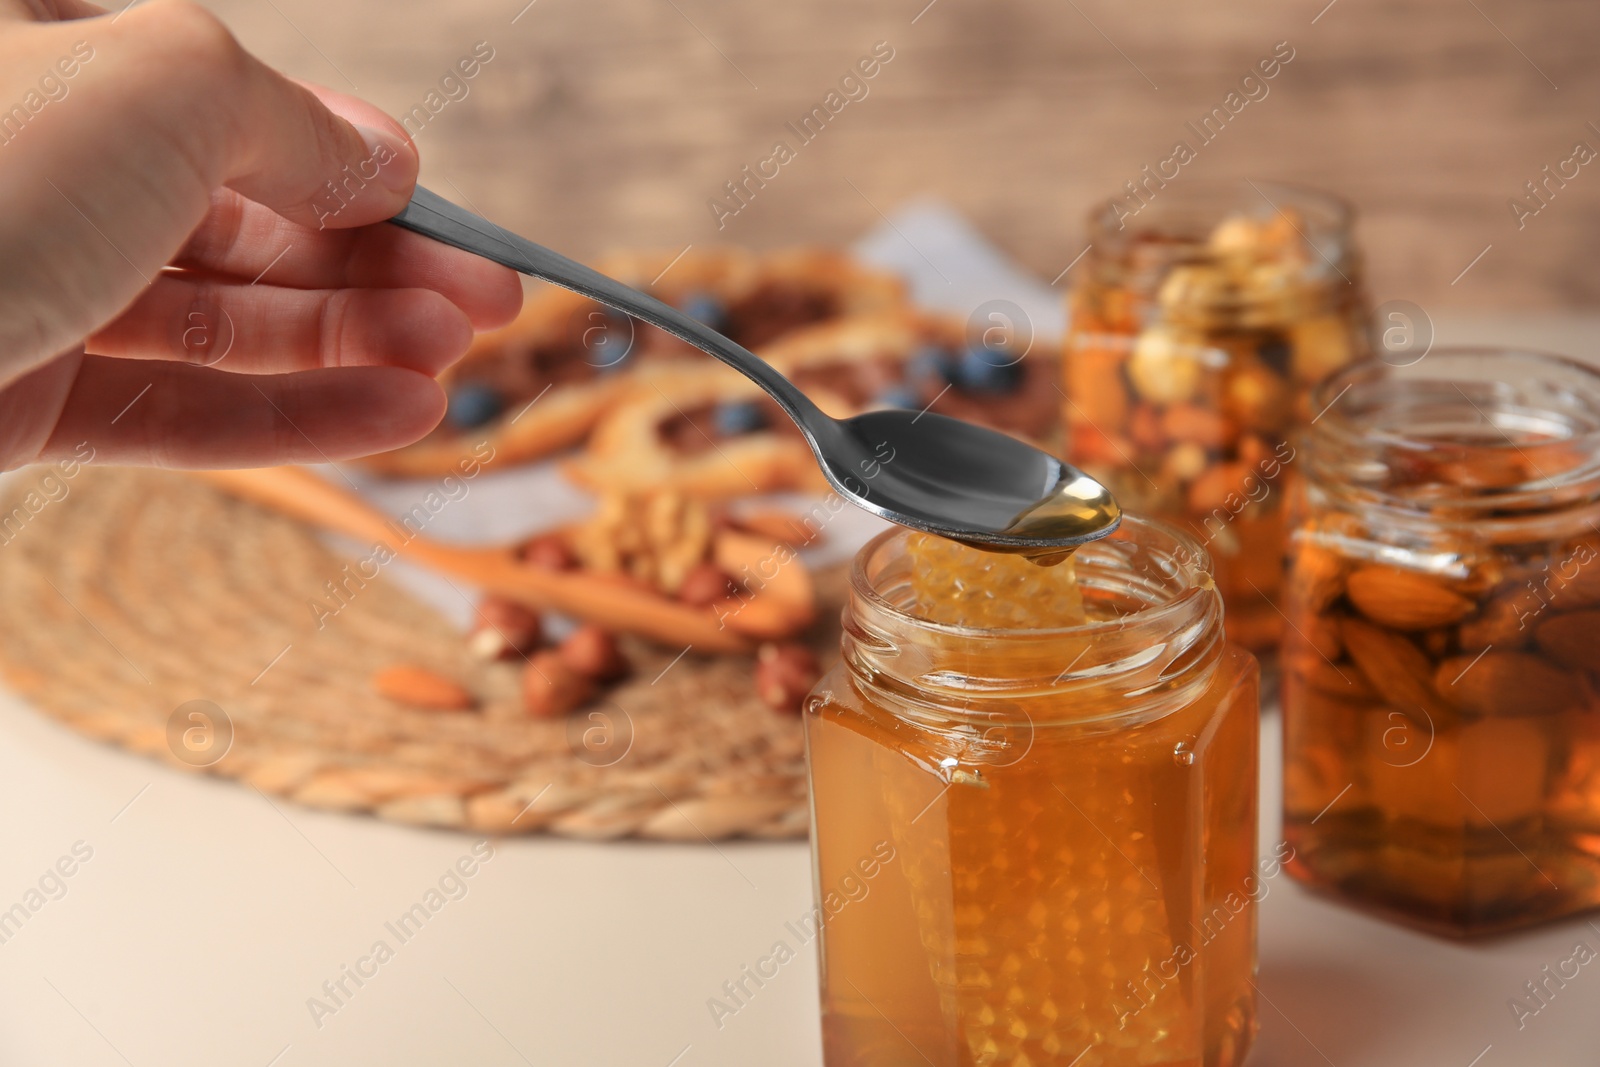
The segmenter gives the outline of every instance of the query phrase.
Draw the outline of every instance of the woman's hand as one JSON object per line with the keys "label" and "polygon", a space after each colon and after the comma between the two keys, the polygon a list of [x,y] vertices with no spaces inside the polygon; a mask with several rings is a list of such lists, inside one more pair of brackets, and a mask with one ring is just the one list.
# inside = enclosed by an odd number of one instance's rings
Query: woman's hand
{"label": "woman's hand", "polygon": [[113,16],[78,0],[0,0],[0,468],[63,457],[88,441],[98,462],[227,467],[335,460],[401,446],[425,434],[443,415],[444,397],[433,377],[465,352],[473,331],[505,324],[520,307],[521,288],[513,272],[380,222],[401,210],[412,192],[419,164],[403,128],[364,101],[290,81],[247,54],[215,17],[187,0],[152,0]]}

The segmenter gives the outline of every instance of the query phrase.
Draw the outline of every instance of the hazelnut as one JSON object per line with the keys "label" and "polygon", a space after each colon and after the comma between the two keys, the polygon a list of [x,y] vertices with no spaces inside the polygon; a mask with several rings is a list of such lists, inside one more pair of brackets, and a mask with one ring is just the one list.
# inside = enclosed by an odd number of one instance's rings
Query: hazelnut
{"label": "hazelnut", "polygon": [[1303,319],[1291,328],[1292,366],[1296,380],[1307,385],[1319,382],[1355,359],[1358,354],[1355,349],[1356,335],[1351,323],[1345,318],[1334,315]]}
{"label": "hazelnut", "polygon": [[1238,460],[1246,467],[1266,473],[1265,465],[1275,457],[1275,452],[1262,437],[1254,434],[1247,434],[1240,440],[1238,448]]}
{"label": "hazelnut", "polygon": [[1209,250],[1220,256],[1255,258],[1261,254],[1264,241],[1261,223],[1255,219],[1244,215],[1233,215],[1224,219],[1214,228],[1209,237],[1208,244]]}
{"label": "hazelnut", "polygon": [[1186,264],[1176,266],[1170,270],[1159,289],[1158,300],[1163,309],[1170,311],[1177,310],[1191,314],[1204,313],[1230,297],[1228,277],[1223,271],[1207,264]]}
{"label": "hazelnut", "polygon": [[521,604],[501,597],[490,596],[484,598],[478,605],[473,629],[468,640],[469,649],[475,657],[485,660],[494,660],[514,658],[528,654],[541,643],[543,636],[542,620],[538,613]]}
{"label": "hazelnut", "polygon": [[519,558],[532,565],[546,569],[560,571],[575,569],[579,564],[578,557],[564,539],[558,535],[546,533],[532,538],[523,544],[518,551]]}
{"label": "hazelnut", "polygon": [[1303,269],[1295,264],[1276,260],[1256,263],[1244,275],[1243,299],[1260,320],[1294,322],[1316,313],[1314,299],[1301,277]]}
{"label": "hazelnut", "polygon": [[733,581],[725,572],[712,563],[702,562],[689,569],[678,588],[677,593],[680,600],[692,606],[703,607],[734,594],[735,588]]}
{"label": "hazelnut", "polygon": [[1302,214],[1294,208],[1277,208],[1269,219],[1261,225],[1261,240],[1265,256],[1280,258],[1292,262],[1305,261],[1308,251],[1303,235],[1308,225]]}
{"label": "hazelnut", "polygon": [[821,669],[816,655],[808,646],[796,643],[766,643],[759,649],[755,672],[757,694],[763,702],[776,710],[798,714],[802,709],[802,702],[821,676]]}
{"label": "hazelnut", "polygon": [[562,717],[587,702],[593,692],[593,684],[590,679],[572,669],[557,651],[546,649],[535,653],[524,669],[522,677],[523,702],[526,714],[532,718],[546,719]]}
{"label": "hazelnut", "polygon": [[1251,430],[1272,432],[1281,428],[1293,415],[1293,397],[1285,381],[1260,363],[1239,366],[1229,377],[1226,387],[1224,404],[1228,412],[1243,426]]}
{"label": "hazelnut", "polygon": [[1168,407],[1161,417],[1161,429],[1165,436],[1175,441],[1194,443],[1206,449],[1221,450],[1230,447],[1238,437],[1237,427],[1227,418],[1214,410],[1190,404],[1182,404]]}
{"label": "hazelnut", "polygon": [[1205,347],[1202,339],[1167,326],[1154,325],[1141,332],[1135,341],[1127,366],[1129,376],[1140,395],[1153,404],[1175,404],[1190,400],[1201,389],[1206,373],[1203,363]]}
{"label": "hazelnut", "polygon": [[1068,455],[1074,463],[1082,467],[1099,466],[1113,469],[1127,465],[1134,450],[1133,442],[1126,438],[1108,435],[1098,426],[1074,420],[1070,423]]}
{"label": "hazelnut", "polygon": [[1162,476],[1176,482],[1187,483],[1196,479],[1207,469],[1208,461],[1205,449],[1193,442],[1183,442],[1175,446],[1167,455],[1162,466]]}
{"label": "hazelnut", "polygon": [[1155,409],[1147,405],[1141,405],[1134,409],[1128,425],[1128,432],[1134,444],[1143,452],[1158,453],[1166,448],[1168,441],[1162,429],[1162,419]]}
{"label": "hazelnut", "polygon": [[1243,510],[1249,501],[1246,491],[1253,479],[1253,471],[1239,463],[1228,462],[1215,465],[1195,480],[1189,487],[1187,498],[1189,510],[1194,514],[1205,515],[1224,510],[1229,517]]}
{"label": "hazelnut", "polygon": [[630,667],[613,633],[591,624],[580,627],[560,644],[557,651],[562,661],[576,673],[598,681],[609,681],[625,675]]}

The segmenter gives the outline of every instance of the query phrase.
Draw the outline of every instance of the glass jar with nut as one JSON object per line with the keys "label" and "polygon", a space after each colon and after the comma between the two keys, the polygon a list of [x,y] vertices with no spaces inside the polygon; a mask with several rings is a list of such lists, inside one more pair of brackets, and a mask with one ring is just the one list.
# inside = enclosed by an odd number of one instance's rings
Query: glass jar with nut
{"label": "glass jar with nut", "polygon": [[841,661],[818,685],[805,705],[827,1067],[914,1063],[953,1067],[981,1064],[1237,1065],[1255,1033],[1255,902],[1262,894],[1256,851],[1257,670],[1253,657],[1223,640],[1220,605],[1203,548],[1171,527],[1128,517],[1118,532],[1051,568],[903,530],[883,534],[860,552],[852,570]]}
{"label": "glass jar with nut", "polygon": [[1307,394],[1318,381],[1368,352],[1367,311],[1349,206],[1324,194],[1265,182],[1144,190],[1143,200],[1116,200],[1090,214],[1088,251],[1072,285],[1064,365],[1066,457],[1110,487],[1126,510],[1166,518],[1207,544],[1226,603],[1228,636],[1256,652],[1273,648],[1283,628],[1275,600],[1281,579],[1286,481],[1296,459],[1290,430],[1312,418]]}
{"label": "glass jar with nut", "polygon": [[1561,358],[1503,350],[1437,350],[1404,369],[1373,361],[1348,369],[1320,387],[1314,401],[1326,410],[1304,440],[1303,478],[1296,487],[1285,608],[1291,624],[1283,648],[1285,834],[1296,853],[1289,870],[1299,879],[1363,906],[1439,932],[1465,936],[1526,925],[1600,904],[1600,372]]}

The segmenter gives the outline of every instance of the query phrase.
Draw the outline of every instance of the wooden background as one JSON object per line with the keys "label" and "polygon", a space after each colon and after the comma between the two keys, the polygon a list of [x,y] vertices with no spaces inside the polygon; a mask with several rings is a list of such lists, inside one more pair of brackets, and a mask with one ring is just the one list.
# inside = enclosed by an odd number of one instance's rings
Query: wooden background
{"label": "wooden background", "polygon": [[[1296,57],[1177,180],[1246,176],[1308,181],[1343,193],[1358,205],[1375,298],[1410,298],[1426,307],[1579,308],[1600,304],[1600,162],[1588,165],[1519,231],[1507,201],[1581,140],[1600,151],[1599,5],[1592,0],[1342,0],[1111,3],[1107,0],[928,0],[534,0],[345,0],[208,0],[252,50],[296,75],[366,96],[397,115],[411,109],[481,40],[495,50],[464,99],[449,103],[418,135],[427,182],[515,228],[580,258],[620,245],[680,246],[722,239],[759,246],[852,239],[898,203],[927,194],[946,199],[1041,276],[1055,277],[1082,248],[1082,213],[1156,160],[1280,41],[1289,40]],[[787,134],[783,124],[809,111],[878,40],[896,50],[863,99],[850,105],[720,232],[706,202]]]}

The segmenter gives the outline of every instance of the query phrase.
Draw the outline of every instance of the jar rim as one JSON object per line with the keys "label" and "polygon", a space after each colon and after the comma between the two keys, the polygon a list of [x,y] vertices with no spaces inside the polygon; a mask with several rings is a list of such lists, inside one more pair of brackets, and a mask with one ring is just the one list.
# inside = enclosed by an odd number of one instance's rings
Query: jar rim
{"label": "jar rim", "polygon": [[[1298,184],[1241,180],[1186,182],[1181,190],[1140,194],[1136,189],[1100,202],[1088,213],[1089,270],[1103,281],[1164,301],[1165,287],[1176,271],[1200,269],[1213,283],[1186,297],[1196,305],[1185,312],[1182,304],[1164,311],[1164,315],[1237,316],[1242,327],[1260,327],[1310,315],[1339,312],[1342,302],[1362,293],[1362,257],[1354,237],[1355,207],[1337,194]],[[1217,226],[1235,217],[1273,226],[1280,217],[1292,227],[1302,254],[1240,259],[1233,253],[1212,247]]]}
{"label": "jar rim", "polygon": [[[1209,219],[1213,225],[1227,215],[1230,201],[1236,208],[1252,198],[1239,196],[1240,192],[1257,194],[1274,212],[1279,208],[1267,192],[1277,192],[1297,199],[1293,206],[1314,205],[1327,212],[1327,224],[1341,230],[1350,230],[1356,221],[1356,209],[1352,201],[1342,195],[1317,187],[1289,181],[1245,179],[1206,179],[1185,182],[1178,194],[1170,198],[1180,211],[1215,207],[1219,212]],[[1119,225],[1117,209],[1125,197],[1111,196],[1096,202],[1088,212],[1090,231],[1105,233],[1120,233],[1129,228]]]}
{"label": "jar rim", "polygon": [[[1595,425],[1586,431],[1558,439],[1560,443],[1593,443],[1600,448],[1600,367],[1564,355],[1517,346],[1471,345],[1451,345],[1431,349],[1422,357],[1408,364],[1393,364],[1380,357],[1370,357],[1342,368],[1317,385],[1312,392],[1312,405],[1318,413],[1312,420],[1313,425],[1331,414],[1327,426],[1316,431],[1350,439],[1375,440],[1400,447],[1423,448],[1439,445],[1439,439],[1402,432],[1355,426],[1347,416],[1334,412],[1337,401],[1354,387],[1390,379],[1402,381],[1427,379],[1395,379],[1395,372],[1417,367],[1430,357],[1441,357],[1445,360],[1498,358],[1526,362],[1532,367],[1560,368],[1592,383]],[[1510,450],[1526,447],[1508,439],[1474,446]]]}
{"label": "jar rim", "polygon": [[[928,714],[977,722],[1021,717],[1031,724],[1101,726],[1163,715],[1191,699],[1209,683],[1224,655],[1223,606],[1204,547],[1186,533],[1163,522],[1134,516],[1112,535],[1079,548],[1075,574],[1084,593],[1115,611],[1074,626],[969,626],[935,621],[920,614],[911,580],[917,561],[906,551],[911,532],[896,529],[879,535],[858,553],[851,569],[851,594],[843,616],[842,663],[859,685],[891,694],[900,714]],[[1036,702],[1049,701],[1047,715]]]}
{"label": "jar rim", "polygon": [[1125,513],[1119,528],[1107,537],[1084,546],[1078,552],[1088,551],[1105,542],[1125,542],[1134,540],[1134,535],[1162,538],[1171,546],[1169,550],[1193,572],[1193,580],[1185,580],[1174,596],[1116,619],[1094,619],[1078,625],[1030,628],[970,626],[937,621],[908,611],[883,594],[867,572],[870,562],[890,544],[908,538],[913,531],[897,526],[877,535],[857,552],[851,564],[849,578],[852,593],[895,622],[926,631],[957,637],[990,640],[1020,637],[1031,639],[1081,636],[1125,630],[1132,625],[1173,626],[1202,599],[1209,598],[1221,611],[1221,598],[1212,578],[1212,560],[1204,544],[1179,528],[1159,519]]}
{"label": "jar rim", "polygon": [[[1600,367],[1563,355],[1514,346],[1454,345],[1429,349],[1421,358],[1403,364],[1372,357],[1338,370],[1311,391],[1312,407],[1317,413],[1309,425],[1313,468],[1326,470],[1340,451],[1345,458],[1376,460],[1407,454],[1422,456],[1448,448],[1478,456],[1521,459],[1540,476],[1503,486],[1472,486],[1482,507],[1505,510],[1525,502],[1540,507],[1551,489],[1600,492]],[[1500,439],[1457,439],[1401,420],[1409,408],[1427,400],[1427,387],[1454,387],[1463,408],[1469,405],[1482,427],[1498,431]],[[1509,411],[1524,422],[1537,417],[1543,426],[1563,427],[1571,432],[1553,433],[1541,439],[1519,441],[1492,415]],[[1514,393],[1521,407],[1500,406],[1487,411],[1464,387],[1488,385]],[[1540,455],[1570,459],[1576,451],[1579,462],[1561,465],[1556,476],[1545,475],[1536,460]],[[1379,487],[1366,487],[1390,506],[1423,508]],[[1498,376],[1482,374],[1497,361],[1509,367]]]}

